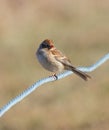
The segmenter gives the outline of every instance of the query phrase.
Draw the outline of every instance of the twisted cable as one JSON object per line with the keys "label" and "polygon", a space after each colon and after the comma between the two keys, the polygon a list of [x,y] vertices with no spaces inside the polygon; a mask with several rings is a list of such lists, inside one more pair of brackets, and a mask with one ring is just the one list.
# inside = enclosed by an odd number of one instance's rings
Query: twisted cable
{"label": "twisted cable", "polygon": [[[22,100],[27,96],[33,92],[33,90],[34,92],[36,88],[44,84],[49,82],[57,80],[53,77],[48,77],[46,78],[40,79],[40,80],[36,82],[31,86],[29,87],[17,96],[11,100],[5,105],[0,109],[0,117],[1,117],[11,108],[16,104]],[[91,72],[98,68],[100,66],[105,62],[108,60],[109,60],[109,53],[104,56],[94,64],[90,65],[92,66],[84,67],[78,67],[78,69],[84,72]],[[74,73],[71,71],[66,71],[57,75],[58,79],[58,80]]]}

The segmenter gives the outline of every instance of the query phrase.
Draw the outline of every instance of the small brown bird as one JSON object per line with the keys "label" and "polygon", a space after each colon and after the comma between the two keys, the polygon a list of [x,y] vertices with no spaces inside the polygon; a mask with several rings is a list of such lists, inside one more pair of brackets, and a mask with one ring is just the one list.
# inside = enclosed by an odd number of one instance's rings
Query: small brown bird
{"label": "small brown bird", "polygon": [[53,75],[56,77],[57,77],[56,74],[57,73],[61,72],[65,70],[70,70],[79,76],[86,81],[89,79],[87,78],[91,78],[90,76],[83,72],[77,69],[76,67],[72,66],[71,61],[60,51],[56,49],[52,41],[48,39],[47,39],[43,41],[40,45],[36,53],[38,59],[40,63],[43,67],[49,71],[56,73]]}

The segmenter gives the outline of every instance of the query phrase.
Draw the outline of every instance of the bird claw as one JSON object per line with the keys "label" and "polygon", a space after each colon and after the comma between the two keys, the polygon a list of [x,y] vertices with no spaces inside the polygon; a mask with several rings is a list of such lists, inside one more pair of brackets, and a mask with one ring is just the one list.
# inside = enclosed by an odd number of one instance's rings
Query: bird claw
{"label": "bird claw", "polygon": [[58,78],[56,74],[54,74],[49,77],[52,77],[56,80],[58,80]]}

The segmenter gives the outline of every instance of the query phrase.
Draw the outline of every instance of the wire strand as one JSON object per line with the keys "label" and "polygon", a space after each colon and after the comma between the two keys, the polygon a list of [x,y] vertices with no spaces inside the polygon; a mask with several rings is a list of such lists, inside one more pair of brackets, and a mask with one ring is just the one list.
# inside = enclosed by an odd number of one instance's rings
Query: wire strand
{"label": "wire strand", "polygon": [[[53,77],[48,77],[46,78],[40,79],[40,80],[36,82],[31,86],[29,87],[17,96],[11,100],[5,105],[0,109],[0,117],[1,117],[11,108],[16,104],[22,100],[27,96],[33,92],[33,90],[34,92],[36,88],[44,84],[49,82],[57,80]],[[78,67],[78,69],[84,72],[91,72],[93,71],[100,66],[105,62],[108,60],[109,60],[109,53],[104,56],[94,64],[90,66],[86,67]],[[70,71],[66,71],[62,73],[57,75],[58,79],[58,80],[72,74],[74,72]]]}

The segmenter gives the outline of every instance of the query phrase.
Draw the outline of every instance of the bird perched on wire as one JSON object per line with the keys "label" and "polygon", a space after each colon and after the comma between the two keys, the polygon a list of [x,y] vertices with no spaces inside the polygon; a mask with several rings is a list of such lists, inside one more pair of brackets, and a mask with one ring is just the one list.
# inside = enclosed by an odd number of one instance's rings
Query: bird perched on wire
{"label": "bird perched on wire", "polygon": [[43,67],[49,71],[53,72],[55,74],[53,74],[56,78],[57,80],[57,78],[56,74],[65,70],[69,70],[73,72],[79,76],[86,81],[89,79],[87,78],[92,78],[89,75],[79,70],[71,64],[71,61],[59,50],[57,50],[57,49],[54,45],[53,41],[52,41],[48,39],[47,39],[43,41],[40,45],[36,53],[37,57],[38,60]]}

